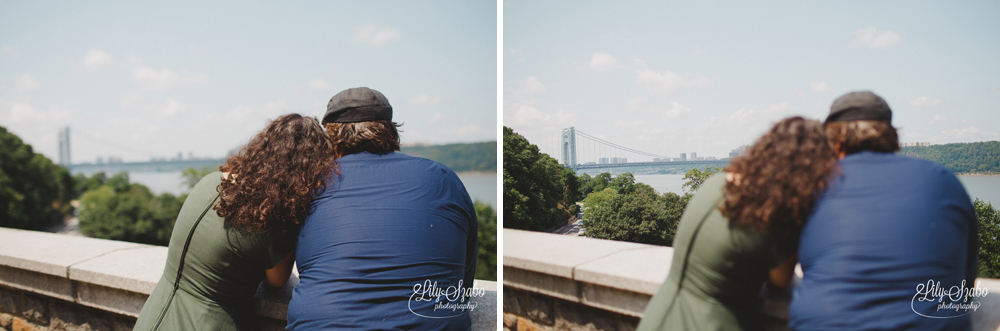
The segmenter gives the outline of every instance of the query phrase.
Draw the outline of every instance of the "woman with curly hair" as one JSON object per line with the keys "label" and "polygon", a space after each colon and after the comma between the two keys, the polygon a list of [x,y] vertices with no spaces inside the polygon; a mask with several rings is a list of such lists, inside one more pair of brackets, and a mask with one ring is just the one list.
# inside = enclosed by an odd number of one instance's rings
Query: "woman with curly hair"
{"label": "woman with curly hair", "polygon": [[674,242],[674,253],[670,273],[648,305],[637,330],[761,330],[766,322],[760,312],[758,294],[765,280],[783,288],[791,282],[799,233],[837,164],[837,155],[820,122],[793,117],[778,122],[750,148],[747,154],[734,158],[724,173],[716,175],[706,180],[688,204],[679,224]]}
{"label": "woman with curly hair", "polygon": [[316,118],[290,114],[275,119],[236,154],[229,157],[221,169],[206,176],[194,187],[181,209],[170,240],[166,265],[162,276],[143,308],[133,330],[243,330],[259,328],[250,309],[251,300],[261,282],[273,287],[283,286],[288,280],[294,260],[295,239],[315,194],[324,190],[333,171],[334,150]]}

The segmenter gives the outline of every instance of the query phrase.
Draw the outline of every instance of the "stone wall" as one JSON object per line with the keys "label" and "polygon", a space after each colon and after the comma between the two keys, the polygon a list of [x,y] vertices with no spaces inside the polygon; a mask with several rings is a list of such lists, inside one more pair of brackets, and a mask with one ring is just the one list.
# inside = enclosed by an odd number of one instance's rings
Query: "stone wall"
{"label": "stone wall", "polygon": [[[131,329],[146,299],[159,280],[165,264],[167,253],[166,247],[4,228],[0,228],[0,331],[57,330],[83,331],[88,330],[126,331]],[[261,330],[283,330],[292,289],[299,281],[295,273],[283,288],[259,287],[253,305],[256,314],[264,318]],[[474,286],[485,290],[486,296],[472,298],[478,306],[471,313],[475,330],[494,330],[498,328],[497,295],[497,282],[477,280]]]}
{"label": "stone wall", "polygon": [[[503,330],[634,330],[642,316],[648,301],[666,278],[672,261],[673,248],[667,247],[507,229],[503,229]],[[991,294],[981,299],[982,305],[973,315],[973,331],[1000,330],[1000,279],[979,279],[981,286],[988,288]],[[763,291],[763,312],[772,321],[767,330],[784,330],[791,296],[790,289],[769,289]]]}

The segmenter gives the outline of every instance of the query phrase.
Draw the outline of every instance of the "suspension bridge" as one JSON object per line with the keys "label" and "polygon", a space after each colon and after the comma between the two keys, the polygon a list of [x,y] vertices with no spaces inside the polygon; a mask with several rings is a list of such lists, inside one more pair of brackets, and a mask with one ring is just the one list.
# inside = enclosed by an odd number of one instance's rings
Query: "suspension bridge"
{"label": "suspension bridge", "polygon": [[84,162],[74,164],[71,162],[70,135],[69,127],[65,127],[59,131],[59,149],[58,160],[59,164],[69,169],[71,173],[89,173],[104,172],[110,174],[121,172],[150,172],[181,171],[191,167],[198,169],[204,167],[215,168],[224,163],[225,158],[195,158],[190,155],[185,159],[181,153],[176,157],[171,159],[153,156],[147,151],[137,149],[101,139],[91,134],[76,130],[73,138],[85,138],[88,144],[93,144],[119,151],[148,156],[152,160],[144,162],[122,162],[120,158],[109,156],[106,160],[100,157],[96,163]]}
{"label": "suspension bridge", "polygon": [[538,145],[540,150],[557,159],[564,166],[571,168],[576,172],[593,173],[605,172],[618,173],[626,172],[639,173],[664,173],[672,171],[684,171],[691,168],[700,167],[723,167],[728,164],[729,158],[717,159],[713,157],[698,157],[696,152],[682,153],[676,156],[669,156],[637,150],[598,138],[594,135],[570,127],[562,130],[559,135],[551,137]]}

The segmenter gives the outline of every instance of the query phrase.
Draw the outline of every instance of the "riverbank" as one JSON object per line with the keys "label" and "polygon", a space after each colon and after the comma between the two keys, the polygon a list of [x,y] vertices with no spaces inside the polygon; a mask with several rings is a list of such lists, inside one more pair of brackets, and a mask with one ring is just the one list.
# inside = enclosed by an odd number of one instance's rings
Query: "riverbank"
{"label": "riverbank", "polygon": [[979,176],[988,177],[1000,177],[1000,173],[955,173],[956,176],[969,177],[981,177]]}

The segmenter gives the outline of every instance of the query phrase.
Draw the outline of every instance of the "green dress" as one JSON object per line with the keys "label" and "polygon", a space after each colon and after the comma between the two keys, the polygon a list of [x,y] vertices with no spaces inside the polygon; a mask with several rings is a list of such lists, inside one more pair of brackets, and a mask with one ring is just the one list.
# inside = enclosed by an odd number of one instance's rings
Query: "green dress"
{"label": "green dress", "polygon": [[[721,214],[719,207],[724,200],[725,174],[718,174],[706,180],[688,204],[679,224],[673,245],[674,253],[670,272],[666,280],[648,304],[637,331],[660,330],[759,330],[762,322],[758,297],[761,287],[768,278],[768,271],[784,262],[795,250],[795,240],[779,240],[773,236],[751,232],[730,226],[728,219]],[[683,278],[683,285],[678,287]]]}
{"label": "green dress", "polygon": [[[223,178],[220,172],[213,172],[202,179],[191,192],[181,209],[175,224],[169,244],[168,255],[163,275],[142,309],[134,328],[136,331],[159,330],[229,330],[252,329],[256,318],[250,310],[250,304],[258,286],[265,277],[265,270],[276,266],[294,247],[293,238],[279,235],[261,236],[248,235],[227,226],[212,207],[218,202],[217,188]],[[190,241],[183,259],[183,268],[178,279],[178,271],[189,235]]]}

